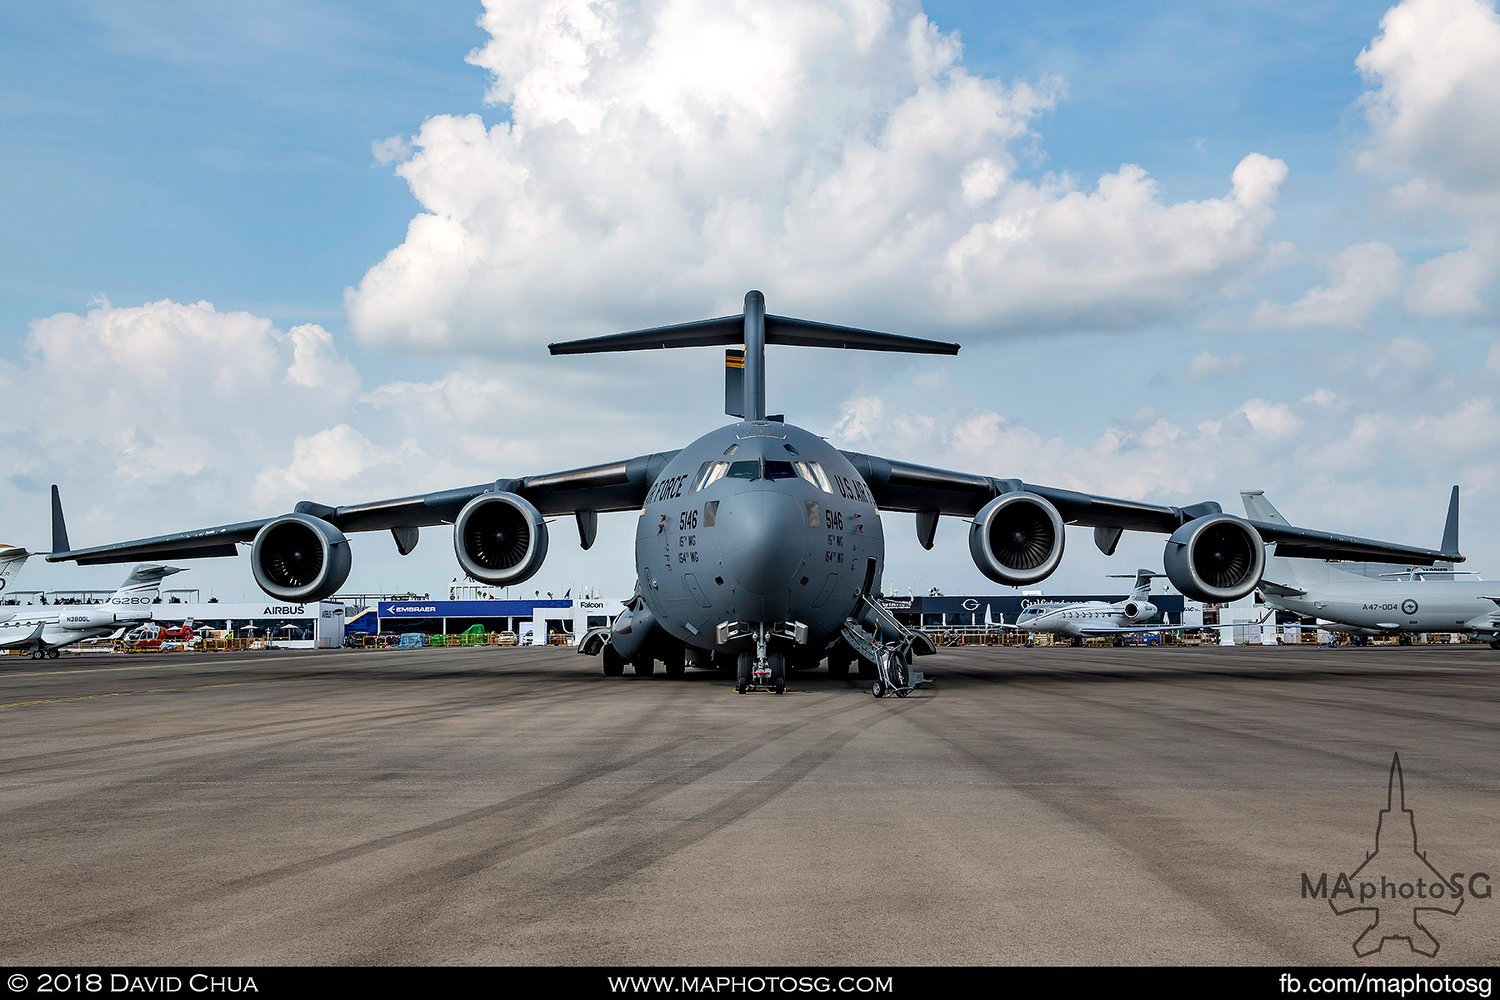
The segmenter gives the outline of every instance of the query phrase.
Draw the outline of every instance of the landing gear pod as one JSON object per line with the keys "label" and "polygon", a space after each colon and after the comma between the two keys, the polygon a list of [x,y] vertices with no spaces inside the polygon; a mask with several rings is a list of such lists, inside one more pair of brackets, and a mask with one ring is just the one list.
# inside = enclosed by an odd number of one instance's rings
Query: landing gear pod
{"label": "landing gear pod", "polygon": [[461,510],[454,524],[455,550],[460,567],[473,579],[492,585],[503,586],[524,582],[539,570],[547,554],[548,532],[544,519],[535,506],[522,497],[511,493],[496,492],[483,494],[469,501]]}
{"label": "landing gear pod", "polygon": [[333,524],[307,514],[291,513],[275,519],[263,526],[252,541],[251,558],[252,570],[257,585],[267,594],[279,600],[299,603],[323,600],[333,595],[346,581],[352,566],[352,558],[347,538]]}
{"label": "landing gear pod", "polygon": [[1165,572],[1174,586],[1189,599],[1210,603],[1228,603],[1248,595],[1259,583],[1265,568],[1265,552],[1262,537],[1250,524],[1233,515],[1217,514],[1197,518],[1179,527],[1169,539],[1164,553]]}
{"label": "landing gear pod", "polygon": [[1052,574],[1060,563],[1064,548],[1064,523],[1057,509],[1042,497],[1023,492],[1010,492],[994,498],[979,511],[970,528],[969,545],[974,563],[987,578],[1002,585],[1021,586],[1039,582]]}

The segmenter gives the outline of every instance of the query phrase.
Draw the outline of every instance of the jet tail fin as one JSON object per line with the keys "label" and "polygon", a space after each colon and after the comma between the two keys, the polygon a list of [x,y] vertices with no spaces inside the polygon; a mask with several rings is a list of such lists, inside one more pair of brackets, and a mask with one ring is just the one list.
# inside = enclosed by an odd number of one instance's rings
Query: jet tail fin
{"label": "jet tail fin", "polygon": [[180,568],[167,566],[142,564],[135,567],[126,579],[106,603],[112,605],[123,605],[139,609],[143,609],[154,603],[159,594],[161,581],[167,576],[184,571]]}
{"label": "jet tail fin", "polygon": [[1241,496],[1247,515],[1253,520],[1259,520],[1277,524],[1288,525],[1290,524],[1264,496],[1264,491],[1258,490],[1241,490]]}
{"label": "jet tail fin", "polygon": [[24,548],[0,545],[0,595],[9,584],[11,579],[18,573],[32,553]]}
{"label": "jet tail fin", "polygon": [[596,353],[707,346],[743,346],[742,371],[726,373],[726,397],[735,396],[738,382],[738,399],[726,398],[726,413],[749,420],[766,420],[764,355],[766,345],[775,345],[950,355],[957,354],[960,345],[766,314],[763,293],[753,290],[746,294],[743,314],[552,344],[548,345],[552,355]]}

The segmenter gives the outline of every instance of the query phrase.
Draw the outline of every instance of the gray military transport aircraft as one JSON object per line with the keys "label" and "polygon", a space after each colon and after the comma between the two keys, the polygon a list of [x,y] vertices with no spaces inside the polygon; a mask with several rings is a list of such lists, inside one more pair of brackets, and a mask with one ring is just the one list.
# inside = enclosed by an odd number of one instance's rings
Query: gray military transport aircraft
{"label": "gray military transport aircraft", "polygon": [[[1358,646],[1377,636],[1396,636],[1404,645],[1417,633],[1460,633],[1488,641],[1492,648],[1500,649],[1500,584],[1458,577],[1471,575],[1454,571],[1451,566],[1426,570],[1411,568],[1373,578],[1334,562],[1286,557],[1279,546],[1271,546],[1259,592],[1266,606],[1315,620],[1317,629],[1348,634]],[[1270,522],[1287,523],[1261,491],[1241,491],[1247,515]],[[1442,546],[1446,550],[1458,548],[1459,487],[1452,487]]]}
{"label": "gray military transport aircraft", "polygon": [[497,586],[518,584],[539,571],[548,550],[548,517],[574,514],[582,548],[593,545],[600,512],[641,510],[636,529],[636,592],[605,634],[585,638],[579,651],[601,655],[605,675],[652,673],[659,659],[673,676],[691,664],[736,669],[737,687],[784,691],[788,667],[810,667],[827,658],[831,672],[843,675],[857,657],[877,696],[911,690],[910,656],[934,651],[923,635],[905,628],[878,603],[885,555],[880,510],[913,512],[919,544],[931,549],[941,515],[969,520],[969,550],[979,570],[997,584],[1032,585],[1051,575],[1063,556],[1066,523],[1093,527],[1096,546],[1111,555],[1125,530],[1165,533],[1165,573],[1183,595],[1199,601],[1228,602],[1249,594],[1262,577],[1265,541],[1277,541],[1283,554],[1429,565],[1461,555],[1242,518],[1210,501],[1182,507],[1125,500],[838,450],[817,435],[767,413],[764,359],[767,345],[956,355],[959,345],[768,315],[761,292],[749,292],[742,314],[550,345],[552,355],[709,346],[740,347],[726,352],[726,413],[738,419],[676,450],[582,468],[344,506],[304,501],[280,516],[71,550],[54,487],[54,543],[48,559],[90,564],[131,560],[230,556],[248,542],[254,580],[269,596],[290,602],[314,601],[333,595],[347,578],[352,561],[346,531],[390,530],[400,554],[411,552],[422,526],[452,523],[457,563],[474,579]]}

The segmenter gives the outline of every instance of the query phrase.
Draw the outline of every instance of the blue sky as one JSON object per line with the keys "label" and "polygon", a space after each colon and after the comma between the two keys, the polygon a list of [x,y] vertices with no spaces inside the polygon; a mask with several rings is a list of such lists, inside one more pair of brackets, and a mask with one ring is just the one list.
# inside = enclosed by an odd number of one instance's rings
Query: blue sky
{"label": "blue sky", "polygon": [[[271,514],[305,495],[335,503],[557,469],[677,446],[717,420],[715,365],[703,356],[545,361],[546,341],[731,311],[749,286],[764,287],[773,311],[963,340],[962,363],[793,353],[772,359],[772,406],[845,446],[946,466],[1179,503],[1264,486],[1294,521],[1414,542],[1435,542],[1448,484],[1465,485],[1465,547],[1480,570],[1496,565],[1500,482],[1494,277],[1500,269],[1499,23],[1490,2],[1065,4],[589,4],[541,4],[417,3],[61,3],[0,9],[0,181],[7,223],[0,255],[0,386],[11,416],[0,443],[7,541],[45,546],[47,484],[62,483],[79,543]],[[916,550],[906,518],[891,517],[892,577],[918,588],[991,589],[967,561],[961,525],[944,523],[934,553]],[[418,553],[399,562],[386,542],[358,540],[352,589],[440,590],[454,571],[448,540],[430,528]],[[630,519],[612,515],[591,554],[558,543],[538,587],[628,587]],[[1078,534],[1054,586],[1096,591],[1101,574],[1160,562],[1160,540],[1142,539],[1106,562]],[[245,560],[198,563],[194,582],[233,598],[252,591]],[[32,565],[25,583],[57,587],[114,573]]]}

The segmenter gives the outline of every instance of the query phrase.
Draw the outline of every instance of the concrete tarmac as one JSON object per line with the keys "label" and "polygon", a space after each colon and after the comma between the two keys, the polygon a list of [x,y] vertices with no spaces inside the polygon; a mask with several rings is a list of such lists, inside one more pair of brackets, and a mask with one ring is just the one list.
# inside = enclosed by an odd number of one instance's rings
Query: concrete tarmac
{"label": "concrete tarmac", "polygon": [[[597,661],[566,650],[494,648],[0,659],[1,960],[26,964],[647,964],[776,968],[812,964],[1349,964],[1372,911],[1341,915],[1301,891],[1302,874],[1353,872],[1373,849],[1393,752],[1399,752],[1420,848],[1443,874],[1500,874],[1500,652],[1467,647],[952,649],[917,662],[936,682],[906,699],[874,700],[863,683],[795,673],[788,693],[738,695],[720,674],[603,678]],[[1493,964],[1500,960],[1500,899],[1468,896],[1456,914],[1417,914],[1441,946],[1436,960],[1414,954],[1404,939],[1390,938],[1372,962]],[[1386,816],[1380,852],[1360,877],[1426,875],[1399,814]],[[1413,903],[1385,900],[1380,926],[1410,925]]]}

